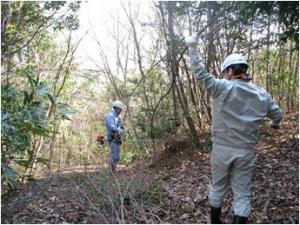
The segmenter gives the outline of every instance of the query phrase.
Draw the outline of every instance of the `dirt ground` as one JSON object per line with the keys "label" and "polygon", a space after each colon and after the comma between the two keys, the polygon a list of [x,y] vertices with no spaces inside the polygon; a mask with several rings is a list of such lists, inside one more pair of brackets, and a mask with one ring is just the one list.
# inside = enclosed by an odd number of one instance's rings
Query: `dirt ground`
{"label": "dirt ground", "polygon": [[[70,169],[52,176],[40,179],[13,193],[2,196],[1,215],[1,223],[8,223],[117,223],[121,221],[128,223],[210,223],[209,215],[208,192],[208,187],[210,180],[210,152],[202,152],[186,141],[173,148],[168,148],[158,152],[149,159],[127,167],[121,165],[117,177],[115,183],[108,181],[109,176],[102,175],[107,171],[106,167],[91,167],[85,171],[80,167]],[[262,125],[261,132],[261,140],[257,147],[257,164],[253,179],[252,198],[252,213],[249,219],[249,223],[271,223],[275,224],[294,223],[299,223],[299,143],[298,114],[290,114],[285,117],[280,130],[273,130]],[[159,198],[148,197],[144,202],[138,200],[143,198],[135,194],[136,202],[131,202],[132,207],[126,207],[126,197],[114,205],[122,204],[122,208],[106,206],[99,196],[104,194],[108,195],[112,189],[109,185],[126,184],[125,190],[129,193],[126,189],[135,180],[139,180],[146,185],[158,184],[161,190],[154,193],[163,195]],[[229,191],[225,199],[222,211],[222,220],[226,223],[232,223],[233,214],[231,203],[233,194]],[[110,213],[108,207],[118,211]],[[97,193],[92,191],[91,185],[96,188]],[[130,193],[137,193],[139,189],[135,189]],[[111,204],[114,199],[109,198]],[[115,218],[116,214],[121,217]]]}

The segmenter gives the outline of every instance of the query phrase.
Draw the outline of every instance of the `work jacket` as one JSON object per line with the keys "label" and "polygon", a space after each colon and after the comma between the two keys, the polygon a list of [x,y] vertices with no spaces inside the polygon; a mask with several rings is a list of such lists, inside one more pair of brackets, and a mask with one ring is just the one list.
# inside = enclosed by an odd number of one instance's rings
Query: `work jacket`
{"label": "work jacket", "polygon": [[106,119],[106,136],[108,141],[111,142],[113,141],[113,133],[115,133],[119,131],[121,129],[123,129],[123,126],[119,117],[115,110],[113,109],[112,111],[107,114]]}
{"label": "work jacket", "polygon": [[267,92],[266,90],[248,81],[242,80],[232,80],[218,79],[208,73],[204,66],[201,62],[199,54],[195,48],[189,50],[192,67],[194,75],[200,82],[200,84],[208,93],[213,100],[212,121],[212,140],[215,144],[242,149],[253,149],[258,140],[259,136],[258,128],[261,120],[265,117],[269,117],[272,121],[274,125],[278,125],[282,118],[282,111]]}

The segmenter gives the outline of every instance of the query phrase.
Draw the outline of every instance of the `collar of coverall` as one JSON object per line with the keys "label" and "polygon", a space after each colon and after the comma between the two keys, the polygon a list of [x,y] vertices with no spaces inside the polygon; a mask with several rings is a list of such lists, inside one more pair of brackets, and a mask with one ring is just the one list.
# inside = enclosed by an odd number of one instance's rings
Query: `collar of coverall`
{"label": "collar of coverall", "polygon": [[235,75],[232,75],[230,80],[241,80],[248,81],[252,80],[252,75],[247,73],[243,74]]}

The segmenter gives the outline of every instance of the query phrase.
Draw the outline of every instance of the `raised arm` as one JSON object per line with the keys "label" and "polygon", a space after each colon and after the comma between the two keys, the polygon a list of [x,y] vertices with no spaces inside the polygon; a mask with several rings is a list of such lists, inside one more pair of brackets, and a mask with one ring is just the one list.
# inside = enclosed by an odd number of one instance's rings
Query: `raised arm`
{"label": "raised arm", "polygon": [[208,73],[204,65],[201,61],[201,58],[197,50],[197,40],[194,36],[190,36],[185,38],[185,41],[188,47],[190,59],[191,64],[194,77],[200,81],[200,85],[208,92],[208,94],[214,98],[218,96],[225,88],[226,90],[226,83],[228,83],[224,80],[216,79],[215,77]]}

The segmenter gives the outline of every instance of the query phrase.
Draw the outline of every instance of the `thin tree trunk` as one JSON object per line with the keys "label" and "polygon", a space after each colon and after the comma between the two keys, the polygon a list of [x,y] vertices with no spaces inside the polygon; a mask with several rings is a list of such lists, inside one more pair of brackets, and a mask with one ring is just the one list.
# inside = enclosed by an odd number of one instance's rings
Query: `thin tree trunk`
{"label": "thin tree trunk", "polygon": [[33,173],[35,169],[36,163],[36,161],[42,148],[44,140],[44,138],[45,137],[41,136],[38,141],[36,145],[35,144],[35,149],[32,154],[32,156],[29,161],[29,164],[25,171],[25,178],[29,176],[33,176]]}
{"label": "thin tree trunk", "polygon": [[190,94],[192,103],[197,113],[198,124],[200,129],[203,131],[202,120],[201,122],[200,114],[200,110],[197,102],[196,99],[195,95],[193,91],[192,85],[192,81],[190,77],[190,73],[188,72],[188,68],[186,62],[183,57],[184,68],[188,79],[189,89]]}
{"label": "thin tree trunk", "polygon": [[[71,34],[68,39],[68,48],[66,53],[61,64],[60,65],[57,71],[55,78],[53,90],[53,97],[54,95],[56,99],[58,99],[65,84],[67,78],[70,72],[71,62],[72,64],[74,54],[80,43],[82,39],[82,37],[74,46],[74,48],[71,47]],[[35,169],[36,163],[36,161],[42,149],[44,142],[44,137],[40,137],[40,139],[37,146],[31,151],[33,151],[32,158],[30,159],[28,167],[26,168],[26,172],[30,172],[28,173],[30,174],[24,173],[28,175],[33,175]],[[56,108],[56,102],[52,101],[51,105],[47,114],[48,119],[45,126],[46,128],[49,123]],[[59,86],[57,86],[58,81],[60,76],[64,71],[64,74],[62,80],[62,84]],[[41,71],[39,71],[38,74],[37,81],[37,85],[38,85],[40,77]],[[64,64],[67,63],[66,70],[65,69]],[[70,56],[69,60],[67,60],[69,54]]]}
{"label": "thin tree trunk", "polygon": [[184,92],[184,89],[183,84],[179,76],[177,76],[178,85],[175,85],[177,91],[180,104],[182,109],[184,113],[184,117],[185,117],[187,123],[192,135],[194,143],[199,145],[199,141],[196,128],[192,117],[191,116],[190,110],[188,105],[188,101],[186,96]]}
{"label": "thin tree trunk", "polygon": [[49,151],[49,157],[48,168],[50,175],[52,172],[52,165],[53,159],[54,149],[56,138],[56,132],[58,131],[60,123],[57,123],[57,121],[55,121],[53,126],[54,126],[53,134],[52,134],[50,147],[49,149],[50,153]]}
{"label": "thin tree trunk", "polygon": [[293,75],[292,60],[293,48],[293,44],[294,43],[290,42],[289,57],[289,67],[287,68],[288,70],[288,97],[287,101],[288,101],[287,107],[287,111],[290,112],[292,110],[293,106],[293,96],[292,89],[293,89],[292,85],[295,85],[292,82]]}
{"label": "thin tree trunk", "polygon": [[[269,70],[270,54],[270,49],[269,51],[270,45],[270,33],[271,17],[269,14],[268,18],[267,29],[267,41],[266,58],[266,81],[265,86],[266,84],[266,89],[269,93],[270,91],[270,77]],[[271,92],[271,94],[273,98],[273,94]]]}
{"label": "thin tree trunk", "polygon": [[[182,109],[189,128],[191,132],[193,139],[195,143],[198,143],[198,137],[194,122],[191,116],[190,115],[190,111],[187,98],[184,92],[184,87],[179,75],[179,62],[177,61],[176,52],[174,28],[174,17],[173,15],[174,9],[176,2],[167,2],[168,16],[168,31],[170,39],[169,40],[170,60],[169,64],[171,69],[172,78],[178,81],[179,87],[178,86],[175,81],[175,86],[180,104]],[[175,109],[175,103],[177,107],[177,105],[175,101],[175,94],[173,91],[174,107],[174,113],[176,112]],[[175,123],[177,122],[176,119],[177,119],[175,116]]]}
{"label": "thin tree trunk", "polygon": [[[165,2],[167,3],[160,2],[160,7],[163,20],[163,25],[164,33],[168,50],[168,63],[169,67],[168,71],[170,79],[171,80],[176,80],[176,68],[174,64],[174,62],[176,59],[176,53],[174,47],[174,15],[173,17],[174,6],[175,2]],[[178,103],[176,93],[175,83],[172,88],[173,111],[174,123],[179,123]],[[166,23],[164,16],[163,4],[166,4],[167,8],[168,16],[168,22]],[[164,25],[164,24],[167,24],[167,32]]]}
{"label": "thin tree trunk", "polygon": [[[140,46],[137,35],[136,28],[134,23],[133,16],[125,10],[126,14],[127,14],[127,18],[131,26],[133,32],[133,36],[135,48],[136,49],[138,66],[141,75],[141,79],[143,79],[145,78],[145,74],[143,69],[142,60],[142,56],[140,48]],[[146,89],[146,85],[142,85],[143,93],[146,105],[148,110],[147,111],[151,110],[150,101],[148,97],[147,91]]]}

